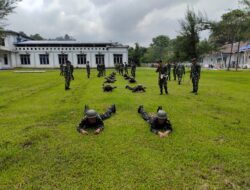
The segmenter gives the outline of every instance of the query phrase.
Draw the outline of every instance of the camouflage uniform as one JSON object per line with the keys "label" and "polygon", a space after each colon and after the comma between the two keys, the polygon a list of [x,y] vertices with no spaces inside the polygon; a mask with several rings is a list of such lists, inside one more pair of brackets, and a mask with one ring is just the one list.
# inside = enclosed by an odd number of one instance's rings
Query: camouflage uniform
{"label": "camouflage uniform", "polygon": [[98,114],[96,118],[96,123],[92,124],[88,122],[88,118],[86,117],[86,113],[88,110],[88,108],[84,110],[84,113],[85,115],[83,119],[80,123],[78,127],[77,126],[77,131],[80,133],[82,129],[84,130],[92,128],[92,129],[96,129],[100,128],[102,130],[104,129],[104,125],[103,121],[110,118],[113,112],[114,114],[115,112],[114,107],[111,106],[104,114],[100,114],[100,115]]}
{"label": "camouflage uniform", "polygon": [[171,122],[167,119],[166,120],[163,124],[159,124],[158,119],[158,118],[154,116],[150,116],[144,109],[143,107],[137,111],[141,114],[142,118],[150,124],[150,131],[155,134],[158,134],[158,132],[162,132],[171,131],[171,133],[173,129],[172,128]]}
{"label": "camouflage uniform", "polygon": [[103,91],[106,92],[111,92],[116,88],[118,87],[114,87],[110,85],[104,85],[103,87]]}
{"label": "camouflage uniform", "polygon": [[106,68],[105,64],[102,64],[102,76],[106,76]]}
{"label": "camouflage uniform", "polygon": [[62,64],[60,64],[60,75],[63,76],[64,74],[64,65]]}
{"label": "camouflage uniform", "polygon": [[166,65],[165,64],[161,64],[163,65],[160,65],[156,71],[157,72],[159,73],[158,82],[158,84],[160,88],[160,93],[163,94],[163,88],[165,89],[165,93],[168,94],[167,82],[168,78],[168,69]]}
{"label": "camouflage uniform", "polygon": [[120,73],[123,77],[124,71],[124,64],[121,64],[120,67]]}
{"label": "camouflage uniform", "polygon": [[168,63],[167,66],[167,70],[168,80],[171,81],[171,64]]}
{"label": "camouflage uniform", "polygon": [[180,86],[182,79],[184,73],[185,76],[185,66],[181,64],[178,64],[176,71],[176,73],[178,77],[178,83]]}
{"label": "camouflage uniform", "polygon": [[131,66],[131,74],[135,79],[136,75],[136,64],[134,62]]}
{"label": "camouflage uniform", "polygon": [[71,89],[70,88],[70,84],[72,75],[71,70],[71,66],[70,62],[67,62],[65,67],[64,68],[65,85],[65,90]]}
{"label": "camouflage uniform", "polygon": [[177,67],[178,67],[176,63],[174,63],[173,70],[174,79],[176,82],[177,71]]}
{"label": "camouflage uniform", "polygon": [[128,65],[126,63],[124,67],[125,71],[125,74],[128,75]]}
{"label": "camouflage uniform", "polygon": [[87,77],[90,78],[90,65],[88,64],[86,65]]}
{"label": "camouflage uniform", "polygon": [[102,75],[102,69],[100,64],[98,64],[97,67],[98,75],[96,76],[101,77]]}
{"label": "camouflage uniform", "polygon": [[126,88],[132,91],[133,93],[138,92],[146,92],[145,88],[146,89],[147,88],[142,85],[138,85],[134,87],[131,87],[127,85]]}
{"label": "camouflage uniform", "polygon": [[193,90],[192,92],[197,94],[198,90],[198,86],[200,77],[201,67],[199,64],[195,63],[194,63],[191,68],[190,77],[190,79],[192,79],[193,86]]}
{"label": "camouflage uniform", "polygon": [[74,69],[74,68],[72,64],[70,64],[71,74],[71,79],[74,80],[74,75],[73,77]]}

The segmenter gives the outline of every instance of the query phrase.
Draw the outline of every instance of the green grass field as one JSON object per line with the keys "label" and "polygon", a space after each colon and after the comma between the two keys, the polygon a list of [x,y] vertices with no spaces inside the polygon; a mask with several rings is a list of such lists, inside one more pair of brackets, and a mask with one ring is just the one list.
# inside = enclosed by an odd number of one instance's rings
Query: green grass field
{"label": "green grass field", "polygon": [[[190,93],[192,87],[187,75],[182,86],[178,86],[176,82],[170,81],[169,86],[169,96],[160,96],[157,84],[157,74],[151,69],[138,69],[137,76],[138,82],[147,86],[147,92],[143,94],[133,94],[124,88],[127,83],[122,77],[118,76],[116,85],[118,88],[112,93],[103,93],[101,89],[103,78],[96,78],[96,72],[92,73],[92,77],[89,81],[84,70],[76,70],[75,79],[72,83],[70,91],[64,91],[64,79],[59,76],[59,71],[52,70],[39,74],[20,74],[9,71],[0,72],[0,189],[89,189],[93,190],[102,189],[130,189],[134,190],[147,189],[151,190],[160,189],[250,189],[250,71],[231,72],[221,71],[202,71],[199,95],[195,96]],[[95,108],[99,112],[103,112],[109,105],[114,103],[117,105],[117,113],[111,118],[105,122],[105,130],[98,136],[91,134],[87,136],[82,136],[75,131],[82,117],[84,104],[88,104],[91,108]],[[175,130],[168,138],[162,139],[150,132],[147,123],[142,120],[137,112],[137,107],[142,104],[149,113],[154,113],[160,104],[166,110]]]}

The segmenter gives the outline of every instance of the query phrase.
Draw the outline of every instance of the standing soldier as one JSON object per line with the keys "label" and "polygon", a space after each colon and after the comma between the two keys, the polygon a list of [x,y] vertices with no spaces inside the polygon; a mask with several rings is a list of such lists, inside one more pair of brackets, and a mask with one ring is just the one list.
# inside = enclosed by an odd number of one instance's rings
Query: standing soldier
{"label": "standing soldier", "polygon": [[70,61],[71,76],[71,79],[74,80],[74,76],[73,75],[74,71],[74,67],[71,63]]}
{"label": "standing soldier", "polygon": [[67,60],[66,63],[66,67],[65,65],[64,70],[65,84],[65,90],[69,90],[70,88],[70,83],[72,75],[71,70],[71,62]]}
{"label": "standing soldier", "polygon": [[176,72],[178,79],[178,83],[180,86],[182,79],[184,73],[185,76],[185,66],[181,64],[178,64],[177,69],[176,67]]}
{"label": "standing soldier", "polygon": [[196,96],[198,92],[198,86],[200,78],[201,67],[198,63],[197,65],[197,61],[195,57],[193,60],[192,58],[192,63],[190,75],[190,79],[192,79],[193,87],[193,89],[192,94],[193,92]]}
{"label": "standing soldier", "polygon": [[161,59],[158,63],[159,63],[158,67],[156,71],[157,72],[159,73],[158,84],[160,88],[160,95],[164,94],[163,93],[163,88],[165,89],[165,93],[168,94],[167,82],[168,78],[168,70],[166,65],[162,63]]}
{"label": "standing soldier", "polygon": [[135,79],[136,75],[136,64],[133,62],[131,65],[131,74]]}
{"label": "standing soldier", "polygon": [[125,73],[127,76],[128,74],[128,66],[126,62],[125,63],[125,67],[124,65]]}
{"label": "standing soldier", "polygon": [[86,68],[87,73],[87,77],[90,78],[90,68],[89,61],[87,61]]}
{"label": "standing soldier", "polygon": [[123,77],[124,71],[124,64],[122,62],[120,65],[121,74]]}
{"label": "standing soldier", "polygon": [[102,67],[103,71],[103,75],[106,76],[106,67],[104,63],[103,63]]}
{"label": "standing soldier", "polygon": [[167,65],[167,70],[168,80],[171,81],[171,64],[169,62]]}
{"label": "standing soldier", "polygon": [[101,77],[101,65],[99,64],[97,64],[98,77]]}
{"label": "standing soldier", "polygon": [[177,63],[175,62],[173,66],[173,71],[174,79],[176,82],[177,70]]}

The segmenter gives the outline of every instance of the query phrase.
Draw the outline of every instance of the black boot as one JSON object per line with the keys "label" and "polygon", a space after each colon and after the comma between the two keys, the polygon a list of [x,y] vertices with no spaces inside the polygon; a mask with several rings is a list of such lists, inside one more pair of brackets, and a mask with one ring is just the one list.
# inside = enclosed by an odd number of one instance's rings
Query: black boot
{"label": "black boot", "polygon": [[157,110],[158,113],[160,111],[158,110],[163,110],[162,106],[159,106]]}
{"label": "black boot", "polygon": [[143,110],[143,105],[140,105],[138,109],[138,113],[141,113],[142,108]]}
{"label": "black boot", "polygon": [[86,113],[89,109],[88,105],[85,105],[84,108],[84,113]]}
{"label": "black boot", "polygon": [[113,104],[110,109],[112,109],[110,110],[114,113],[116,113],[116,108],[115,104]]}

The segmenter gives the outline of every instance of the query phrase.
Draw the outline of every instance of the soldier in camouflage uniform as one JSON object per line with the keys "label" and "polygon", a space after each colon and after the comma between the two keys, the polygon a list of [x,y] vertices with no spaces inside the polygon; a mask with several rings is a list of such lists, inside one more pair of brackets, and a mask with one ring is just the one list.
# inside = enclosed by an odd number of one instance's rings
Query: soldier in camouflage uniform
{"label": "soldier in camouflage uniform", "polygon": [[127,76],[128,74],[128,66],[126,62],[125,63],[124,67],[125,73]]}
{"label": "soldier in camouflage uniform", "polygon": [[98,75],[96,76],[101,77],[102,75],[102,68],[100,64],[97,64],[97,67]]}
{"label": "soldier in camouflage uniform", "polygon": [[70,62],[71,75],[71,79],[74,80],[74,74],[73,76],[74,71],[74,67]]}
{"label": "soldier in camouflage uniform", "polygon": [[103,83],[103,91],[106,92],[114,92],[112,91],[118,87],[116,87],[114,85],[114,87],[108,84],[109,85],[104,85]]}
{"label": "soldier in camouflage uniform", "polygon": [[150,131],[155,134],[158,135],[162,138],[169,136],[169,134],[173,131],[171,123],[167,117],[167,115],[165,111],[164,111],[160,105],[157,110],[157,115],[155,116],[151,116],[145,111],[143,106],[139,106],[138,111],[138,113],[140,113],[143,119],[149,123],[150,125]]}
{"label": "soldier in camouflage uniform", "polygon": [[168,80],[171,81],[171,64],[169,62],[167,65],[167,70]]}
{"label": "soldier in camouflage uniform", "polygon": [[166,94],[168,94],[167,82],[168,78],[168,70],[166,65],[162,63],[161,59],[158,63],[159,63],[158,67],[156,71],[157,72],[159,73],[158,82],[158,84],[160,88],[160,93],[162,96],[163,92],[163,87],[164,89]]}
{"label": "soldier in camouflage uniform", "polygon": [[102,65],[102,76],[106,76],[106,67],[104,63]]}
{"label": "soldier in camouflage uniform", "polygon": [[90,68],[89,61],[87,61],[86,68],[87,73],[87,77],[90,78]]}
{"label": "soldier in camouflage uniform", "polygon": [[201,67],[198,63],[197,65],[197,61],[195,57],[193,60],[192,58],[192,63],[190,75],[190,79],[192,79],[193,87],[193,89],[192,94],[193,92],[196,96],[198,93],[198,86],[200,78]]}
{"label": "soldier in camouflage uniform", "polygon": [[184,73],[185,76],[185,66],[182,64],[178,64],[177,68],[176,69],[176,73],[178,77],[178,83],[180,86],[182,79]]}
{"label": "soldier in camouflage uniform", "polygon": [[123,77],[124,71],[124,64],[122,62],[120,65],[120,73]]}
{"label": "soldier in camouflage uniform", "polygon": [[128,85],[127,84],[125,88],[131,90],[133,93],[138,92],[146,92],[146,87],[144,87],[144,86],[140,84],[134,87],[131,87]]}
{"label": "soldier in camouflage uniform", "polygon": [[135,79],[136,75],[136,65],[137,64],[133,63],[131,65],[131,74]]}
{"label": "soldier in camouflage uniform", "polygon": [[70,88],[70,84],[72,75],[71,70],[71,63],[72,62],[68,61],[66,63],[66,67],[65,65],[64,70],[65,84],[65,90],[69,90]]}
{"label": "soldier in camouflage uniform", "polygon": [[64,74],[64,64],[61,63],[60,66],[60,76],[63,76]]}
{"label": "soldier in camouflage uniform", "polygon": [[176,82],[177,70],[177,63],[174,63],[173,67],[173,71],[174,79]]}
{"label": "soldier in camouflage uniform", "polygon": [[82,134],[85,135],[87,135],[88,134],[87,129],[93,129],[96,131],[93,133],[98,134],[100,134],[101,130],[102,132],[104,128],[104,124],[103,121],[111,117],[112,113],[116,113],[116,107],[117,106],[113,105],[109,108],[108,109],[104,114],[100,114],[100,115],[94,110],[90,110],[87,105],[85,105],[84,112],[84,116],[83,120],[82,120],[77,128],[77,131]]}

